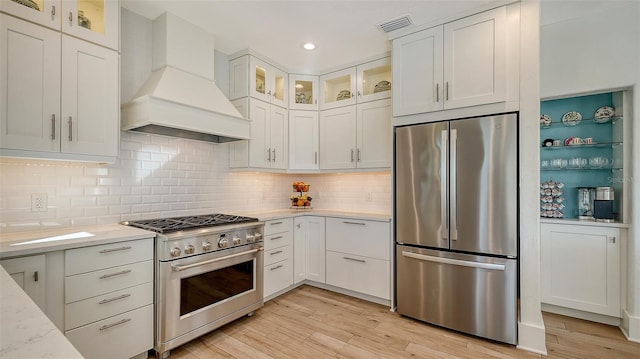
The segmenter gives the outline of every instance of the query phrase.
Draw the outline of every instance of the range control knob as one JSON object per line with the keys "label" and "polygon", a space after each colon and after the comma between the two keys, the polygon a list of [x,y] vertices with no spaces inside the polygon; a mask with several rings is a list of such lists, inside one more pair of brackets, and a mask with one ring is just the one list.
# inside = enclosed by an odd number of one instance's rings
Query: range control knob
{"label": "range control knob", "polygon": [[246,241],[249,242],[253,242],[255,239],[254,235],[252,234],[247,233],[246,236]]}
{"label": "range control knob", "polygon": [[177,247],[175,247],[170,250],[170,254],[172,257],[176,257],[180,256],[181,252],[181,249]]}
{"label": "range control knob", "polygon": [[204,251],[210,251],[212,248],[212,246],[210,242],[204,242],[202,245],[203,252]]}
{"label": "range control knob", "polygon": [[187,245],[185,248],[184,253],[187,254],[193,254],[195,251],[195,247],[192,245]]}
{"label": "range control knob", "polygon": [[228,240],[225,238],[223,238],[218,241],[218,247],[220,248],[224,248],[228,246]]}
{"label": "range control knob", "polygon": [[233,245],[239,245],[241,244],[241,240],[238,236],[234,236],[233,239]]}

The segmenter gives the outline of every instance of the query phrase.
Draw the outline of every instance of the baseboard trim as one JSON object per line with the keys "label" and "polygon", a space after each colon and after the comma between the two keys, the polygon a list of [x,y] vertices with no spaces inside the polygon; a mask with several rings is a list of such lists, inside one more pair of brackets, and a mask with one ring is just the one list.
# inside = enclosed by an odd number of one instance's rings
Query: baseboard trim
{"label": "baseboard trim", "polygon": [[622,319],[621,318],[578,310],[544,303],[541,303],[541,307],[542,311],[581,319],[595,322],[614,326],[621,327],[622,323]]}
{"label": "baseboard trim", "polygon": [[517,348],[528,351],[544,355],[547,356],[545,329],[545,327],[537,325],[526,323],[518,321],[518,341]]}
{"label": "baseboard trim", "polygon": [[623,310],[623,316],[622,320],[621,329],[627,340],[634,342],[640,343],[640,317],[633,316],[625,310]]}

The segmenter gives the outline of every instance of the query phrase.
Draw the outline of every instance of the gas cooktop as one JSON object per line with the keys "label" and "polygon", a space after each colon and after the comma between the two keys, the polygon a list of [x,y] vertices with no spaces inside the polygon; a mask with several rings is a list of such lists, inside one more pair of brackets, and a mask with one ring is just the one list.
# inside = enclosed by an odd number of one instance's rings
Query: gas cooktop
{"label": "gas cooktop", "polygon": [[235,215],[219,214],[202,215],[178,217],[152,219],[148,220],[126,221],[123,224],[148,230],[163,234],[179,231],[211,227],[234,224],[253,222],[258,222],[257,218],[239,216]]}

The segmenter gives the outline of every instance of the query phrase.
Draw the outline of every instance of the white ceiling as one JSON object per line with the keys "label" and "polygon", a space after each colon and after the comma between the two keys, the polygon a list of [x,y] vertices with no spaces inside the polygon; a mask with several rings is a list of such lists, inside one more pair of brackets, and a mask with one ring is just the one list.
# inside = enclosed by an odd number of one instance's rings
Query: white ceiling
{"label": "white ceiling", "polygon": [[[397,0],[375,1],[352,0],[348,1],[305,0],[273,1],[262,0],[254,1],[160,0],[120,0],[123,7],[152,20],[167,10],[215,35],[215,49],[227,55],[249,48],[271,59],[291,73],[321,74],[332,69],[385,53],[391,50],[388,36],[376,26],[381,23],[409,13],[417,26],[475,9],[495,0],[435,0],[401,1]],[[302,43],[313,41],[317,46],[315,51],[302,50]]]}

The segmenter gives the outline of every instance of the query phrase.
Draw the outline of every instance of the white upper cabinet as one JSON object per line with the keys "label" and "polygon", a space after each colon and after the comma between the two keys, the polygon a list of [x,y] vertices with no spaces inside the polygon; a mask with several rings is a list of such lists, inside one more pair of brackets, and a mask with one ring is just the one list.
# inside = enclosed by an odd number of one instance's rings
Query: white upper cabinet
{"label": "white upper cabinet", "polygon": [[356,93],[357,89],[356,84],[356,68],[354,67],[349,68],[327,74],[320,76],[320,83],[321,87],[320,98],[320,108],[321,110],[334,108],[344,106],[352,105],[356,103]]}
{"label": "white upper cabinet", "polygon": [[393,41],[393,76],[394,80],[393,87],[394,94],[393,99],[393,115],[397,116],[442,110],[443,106],[442,92],[443,66],[443,38],[442,27],[436,27],[402,37]]}
{"label": "white upper cabinet", "polygon": [[391,99],[367,102],[367,103],[321,111],[320,118],[320,169],[334,170],[339,169],[374,168],[387,168],[391,166],[392,148]]}
{"label": "white upper cabinet", "polygon": [[255,98],[280,107],[287,108],[289,86],[287,73],[254,56],[249,55],[245,55],[229,61],[230,73],[230,83],[229,98],[232,100],[248,96]]}
{"label": "white upper cabinet", "polygon": [[0,10],[18,17],[71,35],[103,46],[117,50],[119,43],[119,17],[120,9],[118,0],[34,0],[22,1],[2,0],[0,4]]}
{"label": "white upper cabinet", "polygon": [[502,102],[506,101],[507,71],[507,11],[505,6],[491,10],[402,37],[393,40],[393,73],[395,94],[394,98],[393,115],[397,116]]}
{"label": "white upper cabinet", "polygon": [[63,34],[62,88],[61,151],[65,153],[112,156],[116,158],[118,154],[119,122],[119,92],[118,53]]}
{"label": "white upper cabinet", "polygon": [[299,111],[290,111],[289,116],[289,170],[319,170],[319,116],[317,111]]}
{"label": "white upper cabinet", "polygon": [[318,96],[319,94],[318,89],[319,77],[311,75],[299,75],[289,74],[289,92],[291,95],[289,98],[289,108],[297,110],[318,110]]}
{"label": "white upper cabinet", "polygon": [[248,152],[249,158],[248,167],[261,168],[286,169],[288,162],[287,144],[288,114],[287,110],[269,104],[255,99],[251,99],[249,105],[249,117],[251,120],[251,139],[248,144],[249,148]]}
{"label": "white upper cabinet", "polygon": [[0,137],[2,144],[2,155],[11,156],[111,162],[118,154],[119,124],[119,94],[118,53],[114,51],[65,35],[61,33],[0,13],[2,39],[0,47],[1,81],[0,119],[2,130]]}
{"label": "white upper cabinet", "polygon": [[391,96],[391,79],[392,75],[391,62],[389,56],[381,59],[376,60],[320,76],[320,109],[322,110],[345,106],[392,97]]}
{"label": "white upper cabinet", "polygon": [[377,100],[391,97],[392,73],[390,57],[380,59],[356,66],[357,78],[357,102],[359,103]]}

